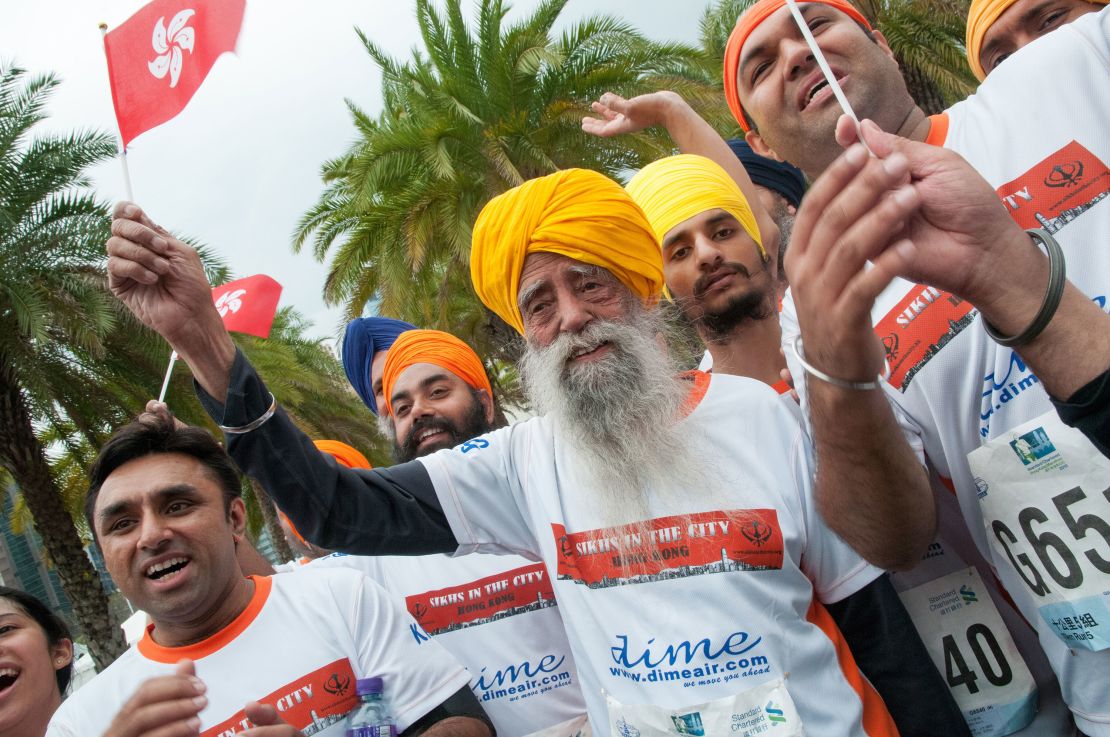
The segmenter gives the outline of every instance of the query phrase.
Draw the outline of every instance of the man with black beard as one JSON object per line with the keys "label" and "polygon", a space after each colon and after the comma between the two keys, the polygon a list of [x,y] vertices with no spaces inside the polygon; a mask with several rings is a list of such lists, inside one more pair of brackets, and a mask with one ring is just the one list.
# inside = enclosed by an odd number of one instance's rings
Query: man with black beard
{"label": "man with black beard", "polygon": [[[309,543],[303,548],[316,551],[308,568],[343,567],[356,569],[401,601],[415,621],[411,633],[418,643],[432,637],[472,673],[471,687],[501,737],[521,737],[542,731],[550,737],[583,737],[587,728],[586,711],[570,646],[550,583],[541,564],[518,555],[420,556],[372,556],[331,553]],[[442,331],[411,329],[401,333],[385,352],[380,375],[379,424],[393,441],[394,460],[401,464],[465,442],[505,425],[496,409],[492,387],[480,358],[463,340]],[[331,441],[316,441],[316,446],[344,468],[371,468],[358,451]],[[552,679],[550,688],[528,687],[529,680]],[[294,525],[284,518],[300,542],[306,542]],[[456,606],[461,596],[466,596],[466,606]]]}
{"label": "man with black beard", "polygon": [[[657,304],[664,282],[658,246],[643,213],[619,185],[594,171],[568,170],[524,183],[488,203],[475,225],[470,267],[476,293],[487,307],[524,336],[529,356],[521,366],[531,401],[546,414],[389,469],[349,470],[328,462],[296,428],[228,337],[212,301],[195,251],[157,228],[135,205],[118,205],[109,261],[112,288],[131,310],[164,336],[193,369],[205,407],[228,434],[228,449],[247,472],[258,477],[308,539],[325,546],[359,554],[516,553],[540,562],[557,598],[581,677],[592,728],[599,734],[659,731],[694,717],[707,733],[725,733],[738,718],[753,727],[808,723],[830,735],[897,734],[887,708],[858,666],[833,618],[866,620],[874,633],[872,652],[893,673],[914,680],[927,656],[895,601],[874,597],[870,586],[880,575],[825,527],[814,504],[809,448],[803,428],[772,391],[746,378],[703,374],[678,375],[660,340]],[[504,591],[506,581],[496,580],[470,590],[428,599],[428,609],[482,610],[483,595]],[[920,688],[912,697],[937,720],[950,709],[947,694]],[[520,667],[539,688],[556,684],[541,662]],[[906,213],[884,208],[861,219],[871,227]],[[890,180],[858,182],[859,187],[888,187]]]}

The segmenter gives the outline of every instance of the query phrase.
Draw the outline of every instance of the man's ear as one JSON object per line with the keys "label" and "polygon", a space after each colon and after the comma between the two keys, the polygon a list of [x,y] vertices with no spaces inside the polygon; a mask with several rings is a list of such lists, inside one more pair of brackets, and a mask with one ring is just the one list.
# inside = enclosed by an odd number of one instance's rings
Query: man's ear
{"label": "man's ear", "polygon": [[894,59],[895,57],[886,38],[881,31],[874,29],[871,33],[874,40],[877,44],[889,58]]}
{"label": "man's ear", "polygon": [[244,501],[240,496],[232,499],[229,506],[228,517],[232,527],[237,542],[244,539],[246,528],[247,515]]}
{"label": "man's ear", "polygon": [[492,426],[494,419],[495,412],[493,399],[485,389],[483,389],[478,391],[478,396],[483,408],[483,414],[486,420],[487,425]]}
{"label": "man's ear", "polygon": [[779,161],[784,161],[764,140],[758,132],[754,130],[749,130],[745,135],[745,140],[754,152],[764,157]]}

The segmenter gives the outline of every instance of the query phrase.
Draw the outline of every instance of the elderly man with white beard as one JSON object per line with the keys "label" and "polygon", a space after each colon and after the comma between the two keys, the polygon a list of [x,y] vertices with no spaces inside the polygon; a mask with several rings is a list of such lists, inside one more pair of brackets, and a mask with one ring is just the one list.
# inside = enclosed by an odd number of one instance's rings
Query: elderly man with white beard
{"label": "elderly man with white beard", "polygon": [[[858,665],[834,619],[866,621],[882,667],[913,677],[930,663],[897,600],[873,594],[882,572],[867,564],[824,525],[813,501],[810,450],[803,428],[770,388],[750,379],[699,373],[677,374],[662,345],[657,303],[663,285],[660,253],[644,215],[620,185],[595,172],[568,170],[527,182],[489,202],[475,225],[471,265],[475,290],[486,306],[526,337],[527,353],[521,367],[529,398],[543,415],[389,469],[347,470],[325,458],[293,424],[229,338],[213,306],[196,252],[156,226],[135,205],[118,205],[109,247],[110,286],[135,314],[165,337],[194,371],[202,403],[228,436],[228,450],[244,470],[264,484],[306,538],[323,547],[359,554],[513,553],[544,562],[567,628],[596,734],[760,734],[774,725],[780,735],[799,735],[803,724],[826,735],[895,735],[899,732],[881,698]],[[925,693],[913,695],[940,713],[949,706]],[[874,219],[904,217],[896,210],[877,208]],[[438,603],[465,608],[466,599]]]}

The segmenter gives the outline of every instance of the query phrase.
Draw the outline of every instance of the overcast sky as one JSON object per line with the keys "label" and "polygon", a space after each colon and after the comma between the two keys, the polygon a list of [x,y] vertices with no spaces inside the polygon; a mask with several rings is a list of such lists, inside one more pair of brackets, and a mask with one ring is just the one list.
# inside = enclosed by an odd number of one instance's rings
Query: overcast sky
{"label": "overcast sky", "polygon": [[[327,268],[308,253],[292,254],[290,236],[299,217],[315,202],[322,188],[319,173],[321,163],[344,152],[355,136],[344,102],[346,96],[375,115],[380,109],[381,78],[353,32],[356,25],[394,56],[406,57],[419,40],[412,0],[249,0],[237,54],[222,57],[182,115],[132,141],[128,157],[135,198],[161,225],[216,247],[238,276],[266,272],[284,285],[282,305],[294,305],[313,322],[316,335],[335,336],[339,323],[340,308],[325,306],[320,294]],[[64,80],[48,106],[50,130],[93,128],[116,134],[99,25],[101,21],[114,28],[142,6],[140,0],[3,0],[0,27],[0,57],[35,73],[54,71]],[[698,19],[709,0],[570,0],[562,23],[602,12],[627,18],[651,38],[695,42]],[[112,161],[92,171],[98,194],[109,203],[124,197],[120,163]],[[534,8],[537,0],[516,0],[513,14]]]}

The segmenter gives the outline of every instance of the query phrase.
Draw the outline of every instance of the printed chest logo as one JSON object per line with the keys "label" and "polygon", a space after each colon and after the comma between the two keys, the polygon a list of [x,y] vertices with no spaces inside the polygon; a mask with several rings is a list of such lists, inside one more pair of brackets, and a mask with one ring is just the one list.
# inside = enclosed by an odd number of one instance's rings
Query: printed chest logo
{"label": "printed chest logo", "polygon": [[1042,228],[1054,234],[1110,195],[1110,169],[1096,156],[1082,145],[1073,140],[1017,178],[1000,186],[996,191],[1015,221],[1025,228]]}
{"label": "printed chest logo", "polygon": [[566,662],[567,656],[549,653],[517,664],[511,664],[498,668],[483,666],[471,683],[471,688],[482,702],[498,700],[512,702],[547,693],[559,688],[563,688],[574,682],[573,672]]}
{"label": "printed chest logo", "polygon": [[875,330],[882,342],[890,372],[888,382],[897,389],[905,393],[913,379],[936,354],[971,323],[976,314],[971,304],[949,293],[925,285],[915,285],[905,297],[876,324]]}
{"label": "printed chest logo", "polygon": [[[345,719],[348,712],[355,707],[358,701],[354,686],[354,674],[348,659],[342,658],[322,667],[299,678],[265,696],[257,698],[259,702],[273,706],[284,720],[307,737],[316,734]],[[203,731],[200,737],[232,737],[254,726],[241,709],[228,719]]]}
{"label": "printed chest logo", "polygon": [[642,523],[568,533],[563,525],[553,524],[552,529],[559,555],[557,577],[596,589],[632,583],[644,583],[714,573],[773,570],[782,569],[784,543],[776,511],[772,509],[751,509],[709,512],[658,518]]}
{"label": "printed chest logo", "polygon": [[[426,634],[432,636],[489,622],[556,605],[554,594],[546,569],[542,563],[534,563],[460,585],[430,591],[405,597],[407,609]],[[423,639],[414,627],[413,634],[419,642]]]}
{"label": "printed chest logo", "polygon": [[609,648],[612,662],[609,668],[612,677],[636,682],[657,683],[675,682],[685,688],[690,688],[729,682],[754,676],[764,676],[772,671],[772,662],[762,652],[762,637],[743,631],[736,631],[724,636],[708,636],[698,639],[667,642],[651,638],[644,640],[625,634],[616,634],[614,645]]}

